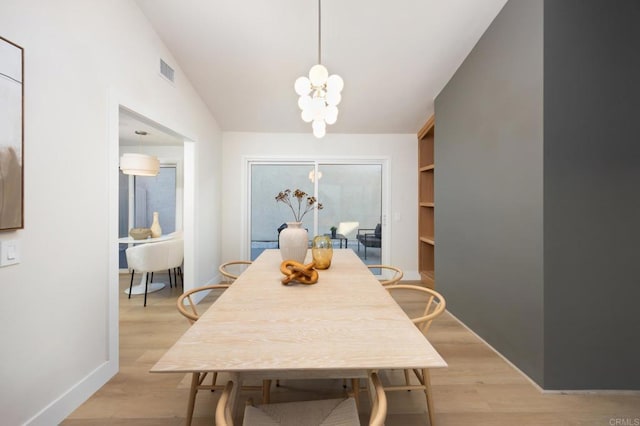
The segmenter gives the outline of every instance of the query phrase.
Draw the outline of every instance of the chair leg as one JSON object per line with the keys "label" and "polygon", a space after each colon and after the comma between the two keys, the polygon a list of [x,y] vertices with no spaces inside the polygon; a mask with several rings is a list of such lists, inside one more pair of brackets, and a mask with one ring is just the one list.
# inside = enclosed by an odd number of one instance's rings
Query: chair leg
{"label": "chair leg", "polygon": [[169,269],[168,268],[168,273],[170,284],[170,288],[174,287],[172,285],[172,283],[171,270]]}
{"label": "chair leg", "polygon": [[408,369],[405,369],[404,372],[405,379],[405,383],[408,387],[410,384],[410,373]]}
{"label": "chair leg", "polygon": [[265,404],[269,404],[270,400],[270,391],[272,380],[263,380],[262,393],[262,403]]}
{"label": "chair leg", "polygon": [[150,282],[153,282],[154,274],[152,271],[151,274]]}
{"label": "chair leg", "polygon": [[359,411],[360,405],[360,397],[359,393],[360,389],[360,379],[358,378],[353,378],[351,379],[352,385],[352,389],[353,395],[356,405]]}
{"label": "chair leg", "polygon": [[193,372],[192,375],[191,385],[189,393],[188,405],[187,410],[186,426],[190,426],[191,424],[194,411],[195,401],[197,390],[200,380],[200,373]]}
{"label": "chair leg", "polygon": [[146,275],[145,284],[144,305],[144,307],[146,307],[147,299],[147,294],[149,278],[149,274],[147,271]]}
{"label": "chair leg", "polygon": [[430,378],[428,369],[423,369],[422,372],[425,388],[425,393],[427,404],[430,426],[435,426],[435,420],[433,403],[433,399],[431,387]]}
{"label": "chair leg", "polygon": [[218,373],[216,372],[212,372],[212,387],[211,392],[213,392],[215,391],[214,387],[215,388],[217,380]]}
{"label": "chair leg", "polygon": [[130,300],[131,296],[133,281],[135,272],[132,268],[131,277],[130,286],[128,298],[129,298]]}
{"label": "chair leg", "polygon": [[184,284],[183,273],[181,266],[179,266],[178,269],[179,274],[181,281],[182,288],[184,288]]}

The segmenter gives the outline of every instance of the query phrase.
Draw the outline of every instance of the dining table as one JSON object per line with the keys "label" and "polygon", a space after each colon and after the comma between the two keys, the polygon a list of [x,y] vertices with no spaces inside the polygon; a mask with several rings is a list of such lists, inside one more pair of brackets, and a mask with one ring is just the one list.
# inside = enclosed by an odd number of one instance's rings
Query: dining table
{"label": "dining table", "polygon": [[[234,381],[240,382],[248,377],[266,379],[289,378],[343,378],[366,377],[366,372],[383,369],[440,368],[448,366],[445,361],[361,260],[351,249],[335,249],[330,268],[318,271],[318,281],[314,284],[291,283],[287,285],[282,284],[281,255],[278,249],[266,249],[220,296],[156,363],[151,369],[151,373],[228,372]],[[312,258],[309,250],[305,263],[311,262]]]}

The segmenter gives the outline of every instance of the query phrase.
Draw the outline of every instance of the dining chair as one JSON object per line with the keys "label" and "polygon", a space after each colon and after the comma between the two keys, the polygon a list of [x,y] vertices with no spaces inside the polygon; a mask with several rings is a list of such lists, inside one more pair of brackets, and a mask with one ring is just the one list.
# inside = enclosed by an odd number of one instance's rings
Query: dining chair
{"label": "dining chair", "polygon": [[[203,286],[188,290],[179,296],[177,300],[177,310],[192,324],[199,320],[200,314],[197,308],[197,303],[205,295],[199,295],[199,293],[208,292],[215,290],[223,290],[229,287],[231,284],[219,284]],[[225,389],[225,385],[217,385],[217,372],[211,372],[212,379],[209,385],[203,383],[210,372],[194,372],[192,375],[188,402],[186,422],[187,426],[191,425],[194,411],[196,394],[200,390],[208,390],[212,391]],[[270,381],[264,381],[262,386],[243,386],[242,390],[261,390],[268,400]]]}
{"label": "dining chair", "polygon": [[[179,276],[180,278],[183,289],[184,287],[183,267],[184,259],[184,232],[181,230],[177,230],[167,235],[174,239],[182,241],[182,247],[180,251],[174,253],[174,257],[172,262],[175,266],[173,267],[174,281],[177,289],[177,280]],[[170,286],[171,284],[171,276],[170,279]]]}
{"label": "dining chair", "polygon": [[[184,261],[184,241],[181,236],[170,241],[176,241],[172,245],[172,249],[168,253],[167,265],[168,267],[167,271],[169,280],[169,286],[172,287],[175,283],[175,287],[178,288],[178,276],[184,289],[184,281],[182,269],[182,265]],[[151,272],[150,282],[153,282],[154,276],[154,272]],[[173,282],[171,275],[173,269]]]}
{"label": "dining chair", "polygon": [[223,264],[219,266],[219,271],[222,275],[225,281],[231,283],[237,279],[239,275],[232,272],[237,272],[236,270],[239,268],[246,268],[247,266],[252,264],[252,261],[237,260],[235,261],[230,261]]}
{"label": "dining chair", "polygon": [[[434,290],[424,287],[413,285],[392,285],[385,288],[392,294],[400,295],[403,292],[411,295],[412,300],[415,300],[415,294],[420,292],[425,299],[425,307],[420,309],[421,315],[410,318],[423,334],[426,334],[430,327],[433,320],[445,311],[446,303],[445,299],[441,294]],[[428,369],[404,369],[404,384],[394,384],[384,385],[385,392],[394,391],[420,390],[424,392],[426,400],[430,425],[435,426],[432,392],[429,373]],[[412,372],[419,383],[412,383],[411,378]]]}
{"label": "dining chair", "polygon": [[181,265],[182,261],[184,245],[182,240],[168,240],[160,242],[143,244],[127,248],[125,252],[128,266],[132,272],[129,293],[130,299],[135,272],[146,273],[145,283],[144,304],[146,308],[147,300],[147,290],[148,284],[151,280],[149,274],[159,271],[169,271],[169,278],[171,284],[171,268],[178,266],[178,258]]}
{"label": "dining chair", "polygon": [[[391,271],[394,274],[388,279],[383,279],[379,280],[382,286],[386,286],[393,285],[399,282],[403,277],[403,271],[396,267],[388,265],[365,265],[371,270],[378,269]],[[343,382],[343,387],[347,388],[347,381],[345,378]]]}
{"label": "dining chair", "polygon": [[366,265],[371,270],[376,269],[380,269],[386,271],[390,271],[392,274],[391,278],[385,279],[381,279],[380,282],[383,286],[393,285],[399,282],[403,277],[403,271],[399,268],[393,266],[387,265]]}
{"label": "dining chair", "polygon": [[[243,422],[243,426],[300,425],[313,426],[330,425],[359,426],[360,422],[356,400],[352,397],[346,398],[328,399],[267,404],[254,406],[251,401],[245,406]],[[386,418],[387,410],[387,402],[385,392],[377,373],[373,372],[369,374],[369,391],[371,403],[371,412],[368,425],[373,426],[382,426]],[[217,405],[215,419],[215,425],[220,426],[233,426],[233,415],[231,411],[232,403],[231,399],[234,383],[230,380],[226,385]]]}

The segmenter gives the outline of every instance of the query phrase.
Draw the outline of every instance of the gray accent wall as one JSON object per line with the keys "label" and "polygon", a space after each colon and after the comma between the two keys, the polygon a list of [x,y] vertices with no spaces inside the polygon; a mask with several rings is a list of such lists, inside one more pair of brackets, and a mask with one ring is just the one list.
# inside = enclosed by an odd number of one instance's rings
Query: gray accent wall
{"label": "gray accent wall", "polygon": [[510,0],[436,99],[435,164],[436,287],[446,296],[450,311],[545,389],[640,389],[640,371],[637,360],[640,353],[640,137],[640,15],[640,2],[633,0]]}
{"label": "gray accent wall", "polygon": [[640,2],[636,0],[556,0],[545,2],[544,20],[545,42],[544,174],[545,342],[545,389],[640,389],[640,42]]}
{"label": "gray accent wall", "polygon": [[543,375],[543,98],[542,85],[543,63],[542,1],[519,0],[508,2],[435,101],[435,264],[436,288],[443,292],[450,311],[536,381],[542,381]]}

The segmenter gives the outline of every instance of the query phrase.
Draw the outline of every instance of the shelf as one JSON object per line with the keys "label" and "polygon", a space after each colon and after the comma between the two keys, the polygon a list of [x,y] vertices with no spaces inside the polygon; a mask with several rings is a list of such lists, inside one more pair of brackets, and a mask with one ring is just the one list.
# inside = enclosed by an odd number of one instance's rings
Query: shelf
{"label": "shelf", "polygon": [[432,132],[433,128],[435,125],[435,117],[436,116],[432,115],[418,132],[417,136],[419,141],[425,138],[431,132]]}
{"label": "shelf", "polygon": [[419,174],[419,202],[434,202],[434,172],[429,171]]}
{"label": "shelf", "polygon": [[435,280],[434,270],[428,270],[426,271],[420,271],[421,282],[431,288],[435,287],[434,286]]}
{"label": "shelf", "polygon": [[420,241],[430,245],[435,246],[435,242],[433,237],[429,236],[421,236],[420,239]]}
{"label": "shelf", "polygon": [[432,115],[418,133],[418,240],[418,269],[422,284],[430,288],[435,288],[435,243],[434,239],[435,231],[435,212],[434,195],[435,189],[434,185],[435,171],[435,119]]}

